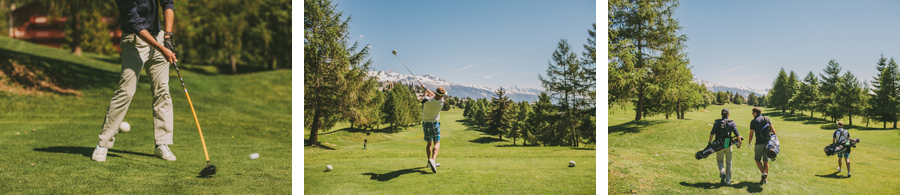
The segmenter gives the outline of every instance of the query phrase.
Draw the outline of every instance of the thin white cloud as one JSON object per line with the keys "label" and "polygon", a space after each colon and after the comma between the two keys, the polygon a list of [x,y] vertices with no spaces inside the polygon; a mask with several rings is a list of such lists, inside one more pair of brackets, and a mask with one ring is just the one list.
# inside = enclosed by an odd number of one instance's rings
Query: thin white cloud
{"label": "thin white cloud", "polygon": [[364,36],[365,35],[360,35],[359,38],[363,38]]}
{"label": "thin white cloud", "polygon": [[735,67],[725,71],[722,73],[726,73],[734,71],[740,69],[750,66],[761,64],[763,62],[759,62],[755,63],[742,66]]}
{"label": "thin white cloud", "polygon": [[458,71],[474,67],[480,65],[487,64],[493,62],[495,62],[500,60],[502,59],[493,59],[495,60],[491,60],[483,62],[473,64],[469,65],[468,65],[457,70],[454,71]]}
{"label": "thin white cloud", "polygon": [[487,75],[488,76],[484,76],[484,78],[491,78],[491,76]]}

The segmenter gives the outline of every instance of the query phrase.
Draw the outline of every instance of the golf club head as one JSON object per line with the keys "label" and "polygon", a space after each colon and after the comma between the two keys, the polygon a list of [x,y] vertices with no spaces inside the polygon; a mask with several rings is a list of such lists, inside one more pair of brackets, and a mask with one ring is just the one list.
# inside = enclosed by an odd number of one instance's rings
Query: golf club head
{"label": "golf club head", "polygon": [[216,166],[214,165],[209,165],[205,167],[204,166],[203,170],[199,173],[201,177],[207,177],[216,174]]}
{"label": "golf club head", "polygon": [[396,55],[397,53],[396,49],[395,51],[394,49],[392,52],[393,55]]}

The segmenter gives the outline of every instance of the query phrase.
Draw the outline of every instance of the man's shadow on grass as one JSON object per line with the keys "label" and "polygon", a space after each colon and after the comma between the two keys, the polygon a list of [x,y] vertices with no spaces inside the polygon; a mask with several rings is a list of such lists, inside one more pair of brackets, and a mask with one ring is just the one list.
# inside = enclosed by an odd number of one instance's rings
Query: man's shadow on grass
{"label": "man's shadow on grass", "polygon": [[403,169],[382,174],[372,173],[365,173],[361,175],[369,175],[371,180],[384,181],[388,181],[392,179],[396,178],[402,175],[413,173],[427,174],[428,172],[420,170],[418,169],[427,168],[425,167],[419,167],[415,168]]}
{"label": "man's shadow on grass", "polygon": [[825,178],[842,179],[846,179],[849,177],[842,176],[837,174],[840,172],[835,172],[830,174],[824,175],[816,175],[816,176]]}
{"label": "man's shadow on grass", "polygon": [[[91,157],[95,148],[91,147],[66,146],[65,146],[52,146],[54,147],[36,148],[32,150],[40,152],[57,153],[81,154],[86,157]],[[110,153],[107,154],[108,157],[122,157],[112,153],[120,153],[136,155],[152,157],[156,157],[152,154],[147,154],[121,150],[109,149],[108,150]]]}
{"label": "man's shadow on grass", "polygon": [[718,183],[711,183],[707,182],[690,184],[686,182],[679,183],[683,186],[692,187],[702,189],[717,189],[723,187],[731,187],[737,189],[746,188],[749,193],[760,193],[763,189],[762,184],[755,182],[750,182],[745,181],[730,185],[725,185]]}

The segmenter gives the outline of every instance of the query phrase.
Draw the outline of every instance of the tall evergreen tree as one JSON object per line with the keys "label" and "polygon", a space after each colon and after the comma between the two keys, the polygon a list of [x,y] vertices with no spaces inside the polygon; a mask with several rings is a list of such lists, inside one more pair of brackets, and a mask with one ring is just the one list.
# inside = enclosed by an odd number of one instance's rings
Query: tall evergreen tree
{"label": "tall evergreen tree", "polygon": [[758,98],[756,94],[752,92],[748,95],[747,100],[747,104],[751,106],[757,106],[757,98]]}
{"label": "tall evergreen tree", "polygon": [[610,58],[617,58],[622,61],[610,61],[618,63],[610,67],[610,81],[615,88],[610,95],[619,100],[634,98],[635,120],[641,120],[644,115],[646,101],[649,96],[648,92],[657,84],[650,81],[655,73],[663,73],[663,71],[657,71],[658,66],[670,62],[663,55],[665,50],[675,47],[679,41],[686,39],[684,35],[679,35],[678,32],[681,28],[678,22],[673,15],[679,4],[676,0],[653,0],[649,1],[613,0],[608,3],[608,21],[610,38],[608,44],[610,48]]}
{"label": "tall evergreen tree", "polygon": [[900,101],[898,101],[898,83],[900,83],[899,75],[900,77],[900,71],[895,63],[888,63],[888,60],[882,55],[879,59],[876,64],[877,75],[872,82],[873,91],[876,95],[868,101],[870,106],[868,111],[874,120],[884,123],[882,127],[886,129],[886,124],[897,120],[898,116],[898,112],[897,107],[900,106]]}
{"label": "tall evergreen tree", "polygon": [[358,74],[368,72],[368,65],[364,63],[352,63],[355,55],[351,53],[347,46],[348,20],[341,20],[342,13],[335,9],[335,5],[326,0],[318,1],[305,1],[304,32],[304,37],[306,41],[304,45],[304,112],[305,118],[304,127],[311,131],[309,141],[310,145],[317,146],[318,131],[326,131],[333,127],[338,121],[346,120],[347,110],[356,109],[359,104],[353,98],[348,98],[348,94],[355,94],[361,91],[369,92],[367,90],[358,88],[365,85],[367,77]]}
{"label": "tall evergreen tree", "polygon": [[791,70],[789,75],[787,84],[786,89],[789,91],[785,94],[788,96],[787,99],[787,106],[790,110],[790,113],[793,114],[796,108],[796,105],[794,105],[794,102],[790,101],[793,97],[796,92],[800,82],[797,75],[796,74],[793,70]]}
{"label": "tall evergreen tree", "polygon": [[801,110],[801,115],[803,110],[807,110],[811,111],[811,118],[814,113],[815,107],[818,101],[818,80],[814,73],[811,70],[805,78],[804,78],[803,82],[798,83],[797,92],[793,96],[791,100],[793,105],[798,109]]}
{"label": "tall evergreen tree", "polygon": [[530,128],[527,130],[534,140],[531,142],[543,145],[561,145],[559,140],[564,137],[559,136],[557,124],[560,123],[556,108],[552,104],[550,96],[546,92],[542,92],[538,97],[538,101],[535,103],[533,112],[531,116],[529,116]]}
{"label": "tall evergreen tree", "polygon": [[498,135],[500,140],[502,140],[502,136],[508,133],[511,126],[510,124],[511,120],[510,111],[511,103],[506,95],[502,87],[495,91],[496,96],[491,98],[492,104],[493,104],[489,114],[488,132]]}
{"label": "tall evergreen tree", "polygon": [[770,91],[771,96],[769,99],[769,105],[776,108],[781,109],[782,113],[786,111],[792,90],[788,89],[791,85],[789,83],[790,81],[786,72],[782,68],[779,73],[774,83],[773,82],[773,87]]}
{"label": "tall evergreen tree", "polygon": [[562,119],[565,123],[560,124],[568,143],[576,147],[581,141],[575,128],[581,120],[577,119],[582,116],[584,107],[590,98],[590,93],[594,92],[593,84],[593,79],[584,68],[571,48],[567,41],[564,39],[557,44],[557,50],[553,53],[547,69],[547,78],[539,75],[539,79],[546,91],[550,92],[551,97],[556,101],[564,114]]}
{"label": "tall evergreen tree", "polygon": [[836,104],[836,94],[835,94],[838,90],[838,86],[841,82],[841,75],[840,77],[841,68],[839,64],[836,60],[833,59],[828,62],[828,66],[823,70],[824,74],[820,74],[820,78],[823,79],[819,89],[821,111],[823,111],[823,116],[830,117],[832,118],[832,122],[836,121],[835,117],[839,118],[840,113],[839,108]]}
{"label": "tall evergreen tree", "polygon": [[864,106],[862,100],[861,102],[863,91],[862,86],[856,77],[849,71],[842,75],[841,81],[838,86],[838,90],[836,93],[835,103],[837,112],[836,118],[841,118],[845,116],[849,117],[849,125],[853,126],[853,116],[858,114],[862,111],[858,109]]}

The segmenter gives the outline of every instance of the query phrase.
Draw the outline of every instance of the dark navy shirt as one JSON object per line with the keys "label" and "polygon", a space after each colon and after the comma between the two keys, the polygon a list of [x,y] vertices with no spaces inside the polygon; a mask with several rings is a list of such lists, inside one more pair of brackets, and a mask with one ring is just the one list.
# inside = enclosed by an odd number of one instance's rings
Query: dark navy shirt
{"label": "dark navy shirt", "polygon": [[725,129],[722,129],[722,123],[726,121],[724,120],[729,118],[725,117],[724,118],[717,120],[716,120],[710,133],[710,135],[716,134],[715,139],[716,140],[720,140],[732,137],[729,133],[733,133],[733,135],[739,135],[736,125],[734,122],[729,120],[725,125]]}
{"label": "dark navy shirt", "polygon": [[[767,144],[769,140],[769,133],[771,133],[767,130],[764,130],[760,129],[767,125],[768,124],[767,119],[768,118],[761,116],[763,115],[757,115],[757,117],[753,119],[750,123],[750,129],[753,130],[756,138],[755,144]],[[768,127],[765,129],[769,129]]]}
{"label": "dark navy shirt", "polygon": [[161,30],[159,15],[159,7],[163,7],[163,10],[168,9],[174,10],[174,0],[115,0],[120,13],[120,27],[123,33],[131,33],[138,34],[141,30],[146,30],[153,35],[157,35]]}

